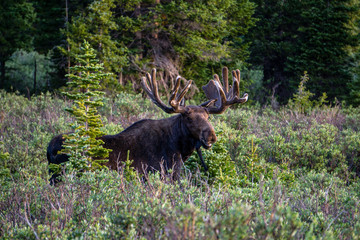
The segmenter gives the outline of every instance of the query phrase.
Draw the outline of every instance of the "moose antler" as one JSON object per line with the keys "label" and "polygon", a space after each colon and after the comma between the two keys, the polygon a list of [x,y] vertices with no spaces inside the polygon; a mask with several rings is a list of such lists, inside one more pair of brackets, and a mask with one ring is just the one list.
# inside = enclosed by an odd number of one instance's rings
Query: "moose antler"
{"label": "moose antler", "polygon": [[248,99],[248,95],[246,92],[241,99],[239,96],[240,70],[232,71],[233,80],[233,84],[229,89],[228,76],[228,68],[224,67],[222,71],[223,86],[221,83],[218,75],[216,73],[214,76],[214,80],[210,80],[208,84],[202,87],[206,95],[209,100],[217,99],[214,107],[207,107],[210,114],[220,114],[224,112],[227,108],[233,104],[240,103],[245,103]]}
{"label": "moose antler", "polygon": [[181,103],[185,94],[186,94],[190,87],[192,82],[191,80],[187,82],[186,86],[182,90],[178,95],[178,91],[180,86],[181,77],[179,75],[176,79],[176,82],[172,91],[169,99],[169,103],[170,107],[163,103],[159,96],[158,92],[158,88],[156,80],[156,68],[152,69],[151,75],[148,73],[146,73],[146,77],[142,77],[141,79],[141,83],[143,88],[154,103],[155,104],[167,113],[181,113],[185,111],[184,107]]}

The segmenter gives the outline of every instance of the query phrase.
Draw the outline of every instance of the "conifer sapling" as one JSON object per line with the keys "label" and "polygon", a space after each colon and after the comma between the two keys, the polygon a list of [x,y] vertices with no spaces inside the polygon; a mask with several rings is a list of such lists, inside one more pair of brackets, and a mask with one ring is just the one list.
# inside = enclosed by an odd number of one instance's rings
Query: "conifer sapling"
{"label": "conifer sapling", "polygon": [[103,67],[96,58],[95,50],[85,40],[81,49],[81,53],[76,56],[76,65],[70,68],[70,74],[65,75],[70,79],[68,83],[69,91],[62,93],[74,101],[72,107],[65,109],[76,119],[71,125],[73,132],[64,136],[65,140],[62,152],[69,155],[69,160],[66,164],[66,169],[72,171],[80,171],[93,170],[102,168],[108,157],[111,150],[102,147],[103,141],[97,138],[105,134],[100,129],[103,125],[96,108],[103,105],[102,98],[105,92],[99,91],[100,85],[100,81],[111,75],[103,72]]}

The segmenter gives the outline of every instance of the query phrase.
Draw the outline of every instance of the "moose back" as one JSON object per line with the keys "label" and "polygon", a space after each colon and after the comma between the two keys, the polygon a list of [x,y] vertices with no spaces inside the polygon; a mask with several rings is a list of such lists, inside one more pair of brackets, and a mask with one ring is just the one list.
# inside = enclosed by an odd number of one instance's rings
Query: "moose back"
{"label": "moose back", "polygon": [[[184,106],[183,101],[184,96],[191,86],[190,80],[179,93],[180,82],[181,78],[177,77],[174,88],[169,99],[169,106],[163,103],[158,94],[158,89],[156,79],[156,70],[153,69],[151,75],[148,72],[141,82],[143,88],[153,102],[164,111],[171,114],[178,113],[177,115],[167,118],[158,120],[144,119],[136,122],[126,129],[118,134],[114,135],[106,135],[99,138],[104,142],[104,147],[112,150],[109,155],[109,160],[105,165],[111,169],[117,170],[121,164],[129,158],[133,161],[132,166],[141,173],[154,170],[159,171],[163,167],[165,171],[173,168],[175,175],[178,175],[182,163],[188,159],[196,148],[204,166],[206,167],[202,158],[200,147],[208,149],[216,142],[216,137],[214,129],[209,120],[209,114],[221,114],[231,105],[237,103],[243,103],[247,101],[248,95],[245,93],[243,97],[239,99],[239,92],[240,70],[232,71],[233,81],[233,85],[229,89],[228,78],[228,71],[226,67],[223,70],[223,83],[220,82],[218,75],[214,74],[214,80],[211,80],[203,89],[209,100],[197,106]],[[51,140],[47,149],[47,156],[49,164],[60,164],[69,160],[67,155],[58,153],[62,148],[64,140],[62,135],[58,135]],[[51,182],[56,181],[57,174],[53,174],[50,180]]]}

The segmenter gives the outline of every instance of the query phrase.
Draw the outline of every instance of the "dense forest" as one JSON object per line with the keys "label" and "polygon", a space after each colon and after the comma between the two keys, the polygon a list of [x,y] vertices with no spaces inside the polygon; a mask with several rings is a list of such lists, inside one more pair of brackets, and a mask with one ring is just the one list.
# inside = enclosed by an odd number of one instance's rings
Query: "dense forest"
{"label": "dense forest", "polygon": [[355,105],[360,104],[359,69],[359,0],[325,1],[269,1],[247,0],[235,1],[231,0],[219,1],[143,1],[137,0],[123,1],[119,0],[55,1],[13,0],[2,2],[0,14],[1,23],[0,56],[1,70],[0,87],[9,91],[17,91],[28,96],[47,91],[55,91],[67,82],[65,77],[83,40],[87,40],[96,51],[98,57],[108,71],[114,74],[112,78],[101,84],[111,95],[123,91],[139,91],[140,75],[155,67],[162,72],[162,82],[165,88],[171,86],[173,79],[179,74],[185,78],[194,80],[198,89],[225,65],[231,68],[242,70],[246,85],[241,87],[252,95],[252,100],[265,104],[274,102],[285,105],[296,91],[303,73],[307,71],[309,78],[308,86],[316,98],[326,93],[330,103],[335,99]]}
{"label": "dense forest", "polygon": [[[126,0],[46,0],[8,0],[0,2],[0,239],[325,239],[360,239],[360,0],[304,0],[300,1],[252,0]],[[213,127],[217,140],[209,148],[202,145],[204,165],[196,151],[180,166],[180,175],[174,178],[174,171],[136,172],[128,153],[126,161],[118,162],[117,172],[104,166],[110,153],[98,136],[117,134],[141,119],[164,119],[171,115],[147,97],[140,79],[156,68],[160,99],[178,98],[174,89],[176,76],[182,75],[181,87],[191,79],[193,84],[185,96],[187,105],[197,105],[206,99],[202,86],[222,73],[224,65],[231,70],[239,69],[239,94],[248,93],[249,101],[228,108],[220,114],[212,114],[207,120]],[[59,165],[49,164],[47,157],[48,142],[60,133],[68,133],[61,153],[69,155],[69,161]],[[50,171],[63,171],[56,185],[50,184]],[[235,95],[230,93],[223,98]]]}

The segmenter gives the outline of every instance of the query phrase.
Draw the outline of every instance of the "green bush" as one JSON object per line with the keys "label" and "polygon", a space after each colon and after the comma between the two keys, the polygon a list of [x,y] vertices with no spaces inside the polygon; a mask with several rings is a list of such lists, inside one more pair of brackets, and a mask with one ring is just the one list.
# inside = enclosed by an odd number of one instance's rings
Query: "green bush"
{"label": "green bush", "polygon": [[[226,144],[226,140],[224,132],[226,125],[224,124],[217,124],[215,127],[215,131],[217,136],[217,140],[211,149],[203,151],[203,155],[204,161],[208,168],[208,172],[203,170],[200,173],[202,177],[206,179],[210,184],[214,184],[222,186],[236,186],[241,185],[246,180],[246,176],[239,176],[236,170],[234,161],[231,160]],[[195,174],[197,169],[200,169],[201,161],[199,157],[195,151],[192,155],[185,163],[186,168],[190,169],[191,172]]]}
{"label": "green bush", "polygon": [[0,198],[0,208],[2,215],[0,221],[1,237],[15,239],[30,238],[82,238],[111,239],[118,238],[135,239],[139,238],[152,239],[217,239],[250,238],[259,239],[296,239],[313,238],[317,239],[340,238],[350,238],[358,232],[360,216],[358,208],[360,184],[356,183],[348,186],[344,181],[325,172],[320,173],[312,172],[299,174],[294,184],[290,188],[276,180],[260,180],[260,184],[249,187],[219,188],[200,181],[198,186],[185,178],[171,184],[161,178],[159,174],[151,174],[144,184],[139,176],[129,181],[121,172],[103,170],[92,172],[87,172],[78,178],[65,178],[62,184],[57,187],[49,186],[46,180],[36,179],[23,175],[22,180],[10,185],[4,189]]}
{"label": "green bush", "polygon": [[19,173],[22,169],[35,176],[47,176],[46,152],[46,148],[52,137],[60,133],[69,131],[66,126],[70,119],[67,113],[62,110],[69,104],[58,97],[53,98],[50,94],[42,94],[34,97],[30,100],[22,96],[16,94],[0,91],[0,116],[2,120],[0,122],[1,139],[3,143],[4,151],[9,153],[8,158],[0,162],[1,169],[9,169],[12,177],[16,179],[20,176]]}
{"label": "green bush", "polygon": [[[55,64],[51,60],[51,51],[46,55],[40,54],[35,51],[28,52],[23,50],[16,50],[12,55],[6,63],[6,65],[9,70],[6,75],[9,79],[8,83],[11,86],[5,86],[9,89],[17,90],[23,94],[30,97],[32,94],[42,92],[49,89],[51,80],[53,76],[51,76],[55,71]],[[34,74],[36,70],[36,81],[34,84]]]}

